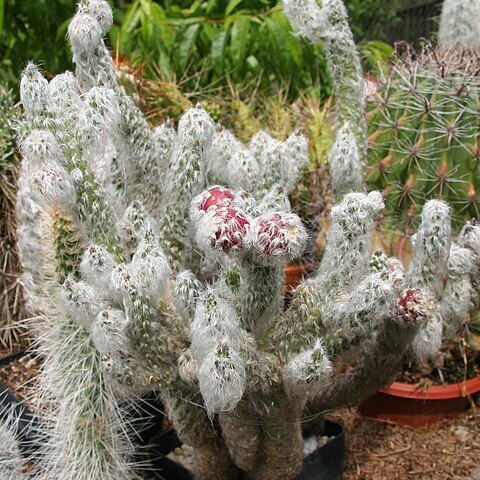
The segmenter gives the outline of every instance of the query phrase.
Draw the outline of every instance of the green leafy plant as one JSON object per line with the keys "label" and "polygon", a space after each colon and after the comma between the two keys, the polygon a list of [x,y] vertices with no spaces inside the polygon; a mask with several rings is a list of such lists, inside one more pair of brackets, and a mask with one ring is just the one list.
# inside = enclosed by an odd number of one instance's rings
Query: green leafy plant
{"label": "green leafy plant", "polygon": [[[24,0],[20,1],[10,0],[1,0],[0,5],[0,78],[3,82],[7,81],[11,84],[16,84],[19,73],[29,59],[44,62],[48,71],[56,73],[67,68],[70,64],[70,55],[64,41],[69,20],[75,10],[75,0]],[[46,43],[44,39],[48,36],[52,40]]]}
{"label": "green leafy plant", "polygon": [[326,65],[321,46],[311,44],[294,36],[289,22],[284,15],[279,3],[273,2],[231,0],[227,1],[185,2],[179,5],[171,2],[155,2],[151,0],[135,0],[127,10],[119,30],[112,37],[112,43],[118,42],[121,55],[136,54],[137,60],[155,65],[157,75],[164,79],[175,79],[186,83],[186,88],[196,90],[204,86],[216,87],[225,85],[228,78],[235,83],[245,84],[251,81],[265,91],[273,87],[288,87],[289,92],[296,94],[301,89],[314,83],[322,85],[324,97],[329,95],[330,82],[326,73]]}

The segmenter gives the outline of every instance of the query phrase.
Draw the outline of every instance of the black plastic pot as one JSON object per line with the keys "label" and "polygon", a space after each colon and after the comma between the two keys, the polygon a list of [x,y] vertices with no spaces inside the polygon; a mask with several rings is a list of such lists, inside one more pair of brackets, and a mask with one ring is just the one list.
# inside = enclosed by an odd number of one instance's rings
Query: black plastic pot
{"label": "black plastic pot", "polygon": [[[27,405],[20,400],[4,385],[0,382],[0,420],[5,421],[14,421],[13,427],[14,432],[18,439],[21,449],[25,452],[33,452],[37,450],[41,443],[41,439],[39,435],[38,421]],[[6,365],[26,355],[28,351],[21,351],[9,355],[0,359],[0,365]]]}
{"label": "black plastic pot", "polygon": [[346,466],[345,434],[343,426],[336,422],[325,420],[325,435],[332,438],[325,444],[306,457],[304,461],[302,470],[297,480],[341,480]]}
{"label": "black plastic pot", "polygon": [[[316,450],[305,458],[302,470],[296,480],[342,480],[346,464],[345,434],[343,426],[330,420],[325,420],[325,435],[332,438],[324,445]],[[173,430],[160,434],[156,439],[158,447],[155,447],[152,452],[154,454],[153,469],[157,478],[167,480],[194,480],[193,475],[186,469],[182,466],[166,457],[170,452],[181,445]]]}
{"label": "black plastic pot", "polygon": [[24,350],[20,350],[22,351],[15,352],[8,355],[4,357],[0,358],[0,366],[6,365],[26,355],[28,351]]}

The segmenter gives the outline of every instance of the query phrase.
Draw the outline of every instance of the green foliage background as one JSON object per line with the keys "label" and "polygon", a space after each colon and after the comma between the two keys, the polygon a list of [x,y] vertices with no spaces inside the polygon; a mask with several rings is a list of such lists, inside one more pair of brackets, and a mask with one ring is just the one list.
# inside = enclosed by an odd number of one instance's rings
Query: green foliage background
{"label": "green foliage background", "polygon": [[[229,81],[239,84],[255,83],[255,87],[267,92],[273,88],[286,88],[291,96],[295,97],[299,91],[313,84],[319,85],[325,98],[331,91],[321,47],[311,45],[293,35],[289,24],[282,12],[280,2],[268,0],[211,0],[203,1],[181,0],[111,0],[115,15],[115,25],[109,35],[112,50],[118,49],[123,58],[147,66],[148,74],[168,80],[183,81],[190,90],[223,86]],[[75,8],[76,0],[0,0],[0,81],[15,86],[20,72],[29,60],[40,63],[47,72],[55,74],[71,67],[70,53],[65,41],[66,30]],[[365,42],[371,39],[372,26],[380,18],[383,23],[394,21],[396,0],[388,2],[381,0],[346,0],[353,29],[358,41]],[[375,28],[377,38],[381,36],[379,28]]]}

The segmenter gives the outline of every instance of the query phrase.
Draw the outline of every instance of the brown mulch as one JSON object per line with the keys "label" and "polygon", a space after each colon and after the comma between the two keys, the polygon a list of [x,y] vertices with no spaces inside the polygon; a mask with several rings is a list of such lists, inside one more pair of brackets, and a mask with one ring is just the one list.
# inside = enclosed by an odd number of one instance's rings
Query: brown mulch
{"label": "brown mulch", "polygon": [[[328,416],[341,422],[346,428],[347,466],[343,480],[480,480],[480,408],[477,407],[454,419],[445,420],[437,424],[418,428],[400,425],[393,425],[361,417],[354,408],[344,409]],[[28,403],[35,402],[28,394],[30,385],[38,372],[40,360],[30,356],[26,356],[5,366],[0,366],[0,381],[16,392],[17,396]],[[0,350],[0,355],[7,352]]]}
{"label": "brown mulch", "polygon": [[[40,364],[41,363],[39,358],[28,355],[26,355],[6,365],[0,365],[0,382],[9,388],[21,400],[30,405],[35,404],[35,400],[32,396],[32,391],[31,386],[39,372]],[[9,354],[9,352],[0,350],[0,359]]]}
{"label": "brown mulch", "polygon": [[344,409],[334,414],[333,418],[343,423],[346,429],[347,465],[344,480],[461,480],[480,480],[480,411],[477,406],[476,411],[471,410],[461,416],[443,421],[434,425],[413,428],[408,426],[389,424],[361,417],[354,409]]}

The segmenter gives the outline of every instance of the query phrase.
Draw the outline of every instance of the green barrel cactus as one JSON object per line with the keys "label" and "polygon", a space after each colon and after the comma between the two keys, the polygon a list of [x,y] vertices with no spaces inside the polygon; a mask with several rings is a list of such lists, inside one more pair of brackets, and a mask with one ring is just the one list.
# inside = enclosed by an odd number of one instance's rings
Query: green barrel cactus
{"label": "green barrel cactus", "polygon": [[479,165],[480,161],[480,79],[478,75],[480,59],[474,52],[456,49],[436,50],[427,45],[419,54],[411,51],[400,53],[389,74],[380,79],[375,93],[370,96],[368,104],[368,179],[369,189],[380,189],[385,193],[386,215],[389,227],[407,232],[414,228],[421,208],[425,201],[434,198],[446,200],[452,207],[453,228],[458,231],[467,219],[479,217],[480,201],[478,194],[480,187]]}

